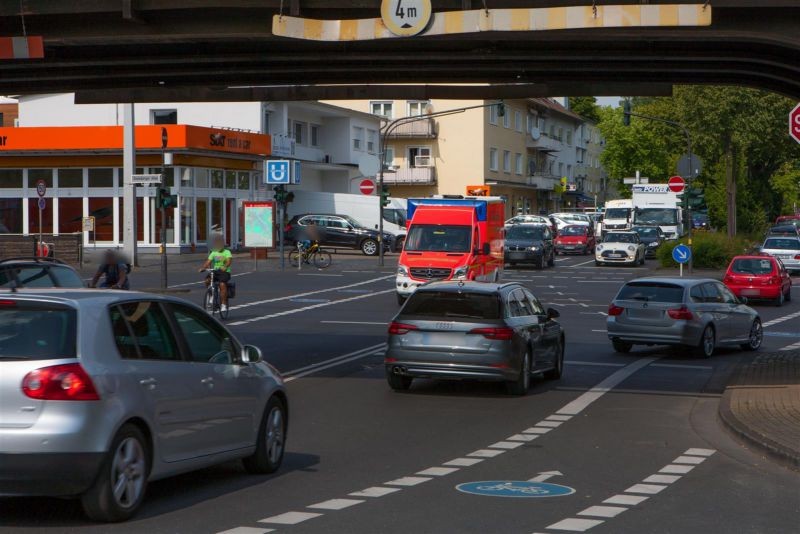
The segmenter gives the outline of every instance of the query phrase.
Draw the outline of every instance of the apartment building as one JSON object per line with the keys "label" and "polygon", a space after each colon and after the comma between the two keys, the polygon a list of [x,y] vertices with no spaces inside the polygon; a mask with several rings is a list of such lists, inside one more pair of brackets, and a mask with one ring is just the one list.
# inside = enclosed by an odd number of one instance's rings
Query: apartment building
{"label": "apartment building", "polygon": [[[555,101],[548,99],[518,99],[504,101],[504,113],[500,113],[494,101],[460,100],[407,101],[403,100],[365,101],[338,101],[339,105],[380,116],[383,120],[382,130],[386,145],[383,151],[384,165],[384,180],[393,196],[406,197],[440,194],[465,194],[470,186],[490,186],[491,194],[506,197],[508,214],[552,212],[566,207],[577,207],[594,201],[589,194],[588,145],[585,141],[584,120]],[[457,108],[465,111],[438,117],[429,115]],[[567,192],[562,191],[562,177],[567,179]],[[411,120],[394,122],[405,117]]]}

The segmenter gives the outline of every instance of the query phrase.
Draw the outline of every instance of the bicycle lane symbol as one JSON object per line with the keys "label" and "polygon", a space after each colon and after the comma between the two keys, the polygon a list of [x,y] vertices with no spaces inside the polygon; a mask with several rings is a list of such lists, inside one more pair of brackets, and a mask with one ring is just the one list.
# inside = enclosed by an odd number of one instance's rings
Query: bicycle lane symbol
{"label": "bicycle lane symbol", "polygon": [[456,486],[456,489],[461,492],[475,495],[497,497],[528,498],[536,498],[566,496],[575,493],[575,489],[567,486],[543,482],[519,481],[480,481],[460,484]]}

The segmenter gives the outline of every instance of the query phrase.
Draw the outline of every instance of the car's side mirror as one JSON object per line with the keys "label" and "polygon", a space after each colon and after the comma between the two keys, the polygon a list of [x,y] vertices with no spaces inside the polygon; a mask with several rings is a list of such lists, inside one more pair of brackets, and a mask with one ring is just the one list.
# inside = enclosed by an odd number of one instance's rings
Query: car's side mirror
{"label": "car's side mirror", "polygon": [[556,319],[560,317],[560,313],[556,310],[552,308],[548,308],[546,312],[547,314],[547,319],[550,320]]}
{"label": "car's side mirror", "polygon": [[748,302],[748,301],[747,297],[741,296],[742,297],[738,297],[739,303],[743,304],[747,304]]}
{"label": "car's side mirror", "polygon": [[491,248],[489,243],[484,243],[482,247],[481,253],[484,255],[490,255],[491,251]]}
{"label": "car's side mirror", "polygon": [[242,350],[242,361],[245,363],[257,363],[263,361],[263,356],[261,351],[258,347],[251,345],[245,345]]}

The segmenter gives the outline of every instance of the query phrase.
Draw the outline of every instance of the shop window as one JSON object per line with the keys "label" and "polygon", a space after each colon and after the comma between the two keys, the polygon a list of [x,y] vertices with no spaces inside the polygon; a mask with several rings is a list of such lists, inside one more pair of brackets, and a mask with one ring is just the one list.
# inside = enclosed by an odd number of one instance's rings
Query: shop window
{"label": "shop window", "polygon": [[224,175],[223,171],[219,170],[210,170],[211,184],[211,188],[218,189],[222,189],[224,186]]}
{"label": "shop window", "polygon": [[[109,214],[106,218],[106,213],[112,210],[111,198],[89,198],[89,215],[94,215],[96,218],[97,241],[106,240],[111,240],[110,236],[113,236],[113,220]],[[143,198],[136,198],[137,220],[137,241],[142,242],[144,238]],[[125,218],[124,202],[123,198],[119,198],[119,215],[118,238],[121,243],[124,238],[124,222]],[[103,230],[107,237],[101,238],[100,224],[108,227],[107,231]],[[102,215],[102,224],[100,221]]]}
{"label": "shop window", "polygon": [[250,187],[250,177],[249,172],[237,172],[238,180],[238,189],[241,190],[249,191]]}
{"label": "shop window", "polygon": [[0,188],[22,188],[23,184],[22,177],[23,179],[23,173],[21,169],[0,169]]}
{"label": "shop window", "polygon": [[199,169],[194,169],[195,183],[196,188],[209,188],[209,170],[204,168],[197,168]]}
{"label": "shop window", "polygon": [[[46,209],[41,211],[41,232],[45,234],[49,234],[53,233],[53,198],[46,198]],[[28,198],[29,220],[29,234],[39,233],[40,229],[39,222],[38,198]]]}
{"label": "shop window", "polygon": [[[23,208],[22,199],[0,199],[0,233],[11,233],[22,234],[22,214]],[[21,180],[21,170],[20,172],[20,182]]]}
{"label": "shop window", "polygon": [[79,168],[65,168],[63,169],[58,169],[58,188],[83,188],[83,169]]}
{"label": "shop window", "polygon": [[215,234],[222,234],[226,225],[224,224],[223,215],[223,198],[211,198],[211,230],[212,236]]}
{"label": "shop window", "polygon": [[157,125],[160,124],[178,124],[178,114],[176,109],[161,109],[157,110],[151,110],[151,124]]}
{"label": "shop window", "polygon": [[207,216],[207,199],[200,199],[198,198],[196,202],[196,207],[195,211],[196,219],[196,243],[207,242],[207,225],[208,221]]}
{"label": "shop window", "polygon": [[44,180],[48,189],[53,187],[53,169],[28,169],[28,188],[34,188],[38,180]]}
{"label": "shop window", "polygon": [[[59,202],[58,232],[62,234],[71,233],[77,233],[82,231],[83,203],[83,199],[74,197],[60,197]],[[61,175],[59,172],[59,184],[61,180]]]}
{"label": "shop window", "polygon": [[235,171],[227,170],[226,173],[226,189],[231,190],[235,190],[237,187],[237,180]]}
{"label": "shop window", "polygon": [[193,206],[194,198],[190,197],[181,197],[180,202],[180,209],[182,229],[181,230],[181,245],[191,245],[194,241],[192,238],[192,225],[194,213]]}
{"label": "shop window", "polygon": [[88,184],[90,188],[110,188],[114,186],[114,171],[110,168],[90,168],[88,171]]}

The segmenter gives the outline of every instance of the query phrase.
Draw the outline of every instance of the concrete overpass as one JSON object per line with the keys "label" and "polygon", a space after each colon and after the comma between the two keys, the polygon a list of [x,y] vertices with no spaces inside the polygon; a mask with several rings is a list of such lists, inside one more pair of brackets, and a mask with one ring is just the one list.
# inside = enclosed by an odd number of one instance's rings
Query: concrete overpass
{"label": "concrete overpass", "polygon": [[[283,14],[320,19],[350,19],[380,16],[380,0],[102,0],[24,0],[21,14],[19,1],[0,2],[0,34],[27,35],[44,35],[44,60],[10,60],[0,62],[0,94],[79,91],[79,101],[88,102],[351,98],[427,98],[448,94],[462,98],[592,94],[668,94],[672,84],[697,83],[732,84],[760,87],[800,98],[800,0],[708,0],[714,17],[710,27],[626,28],[523,32],[498,32],[353,42],[312,42],[273,36],[272,17],[283,7]],[[592,5],[591,0],[485,0],[490,9]],[[479,0],[433,0],[433,12],[484,8]],[[704,0],[597,0],[596,5],[623,4],[698,3]],[[490,82],[500,87],[444,87],[399,84],[464,84]],[[341,83],[344,87],[318,86]]]}

